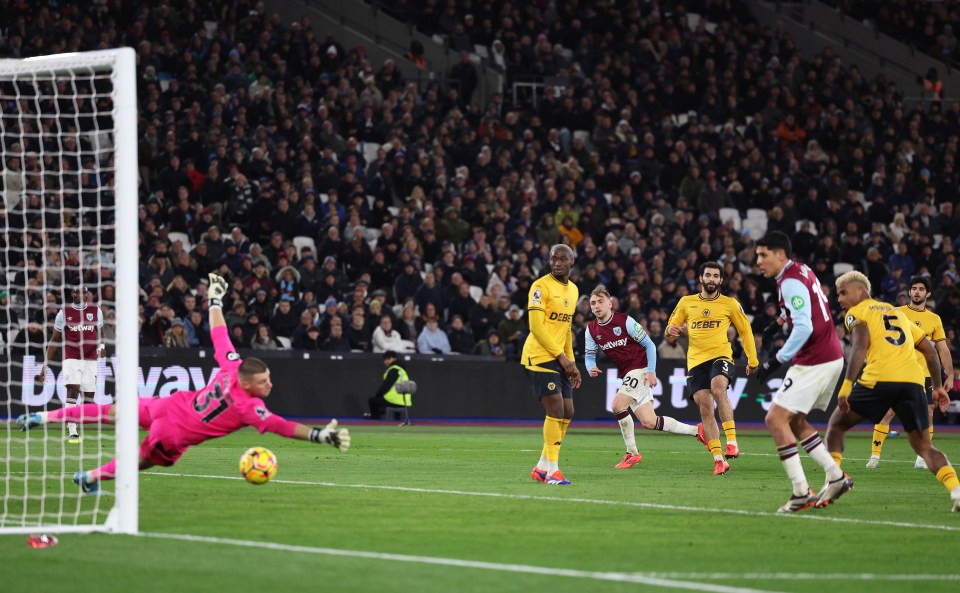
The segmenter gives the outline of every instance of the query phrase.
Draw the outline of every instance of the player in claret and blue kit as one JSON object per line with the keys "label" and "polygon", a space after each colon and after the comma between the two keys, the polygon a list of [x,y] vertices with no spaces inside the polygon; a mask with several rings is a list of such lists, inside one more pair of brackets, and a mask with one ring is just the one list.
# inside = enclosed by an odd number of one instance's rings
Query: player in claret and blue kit
{"label": "player in claret and blue kit", "polygon": [[[198,391],[179,391],[163,399],[141,398],[139,402],[139,425],[150,432],[140,444],[139,468],[143,470],[155,466],[172,466],[188,448],[214,438],[228,435],[247,426],[255,427],[260,433],[271,432],[281,436],[331,445],[346,452],[351,444],[348,429],[337,428],[337,420],[332,420],[323,430],[289,421],[271,413],[261,399],[268,397],[272,389],[269,369],[263,361],[255,358],[242,360],[231,343],[222,311],[222,299],[227,289],[227,282],[218,275],[209,274],[209,321],[216,360],[220,369],[208,385]],[[19,416],[17,421],[22,431],[49,423],[75,422],[82,423],[114,423],[115,405],[86,404],[81,406]],[[74,481],[88,494],[99,494],[101,481],[114,479],[116,471],[116,461],[112,460],[100,468],[74,474]]]}
{"label": "player in claret and blue kit", "polygon": [[585,355],[586,367],[591,377],[600,376],[602,372],[596,365],[597,352],[601,351],[617,366],[622,382],[611,407],[619,423],[627,452],[615,468],[624,470],[643,460],[636,446],[634,423],[630,414],[631,409],[646,430],[657,430],[696,437],[698,433],[697,427],[681,423],[671,417],[655,415],[651,388],[656,386],[656,346],[638,322],[626,314],[613,311],[611,296],[605,286],[599,285],[591,292],[590,303],[591,309],[596,318],[589,323],[585,335]]}
{"label": "player in claret and blue kit", "polygon": [[[766,277],[776,279],[779,291],[779,304],[783,321],[789,329],[789,336],[781,349],[766,360],[758,371],[757,378],[763,381],[784,364],[793,363],[774,397],[766,418],[766,424],[777,447],[778,454],[793,486],[792,496],[778,512],[797,512],[815,505],[817,497],[809,486],[800,461],[798,444],[825,470],[826,484],[838,497],[853,487],[853,481],[842,472],[825,447],[818,432],[806,419],[811,409],[826,410],[840,379],[844,366],[842,349],[836,334],[827,301],[818,279],[809,267],[790,258],[792,246],[788,237],[782,232],[770,232],[757,243],[758,266]],[[774,334],[765,330],[764,335]]]}

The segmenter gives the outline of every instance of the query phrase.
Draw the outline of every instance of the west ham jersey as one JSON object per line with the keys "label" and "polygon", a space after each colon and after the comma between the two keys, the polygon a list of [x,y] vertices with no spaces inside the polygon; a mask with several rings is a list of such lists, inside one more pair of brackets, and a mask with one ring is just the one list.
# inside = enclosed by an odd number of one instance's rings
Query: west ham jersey
{"label": "west ham jersey", "polygon": [[827,300],[822,291],[820,283],[813,271],[804,264],[789,260],[777,278],[780,308],[792,332],[778,354],[778,358],[783,362],[791,361],[800,365],[816,365],[841,359],[843,355],[841,345],[836,333]]}
{"label": "west ham jersey", "polygon": [[646,335],[641,325],[622,312],[614,312],[606,324],[602,324],[596,319],[589,322],[587,328],[585,354],[594,354],[598,351],[604,352],[608,359],[616,365],[620,376],[624,377],[629,372],[636,369],[646,369],[648,365],[646,349],[639,343]]}
{"label": "west ham jersey", "polygon": [[103,326],[103,318],[99,307],[85,303],[75,305],[71,303],[58,312],[54,325],[55,330],[61,332],[64,338],[63,359],[97,360],[98,330]]}

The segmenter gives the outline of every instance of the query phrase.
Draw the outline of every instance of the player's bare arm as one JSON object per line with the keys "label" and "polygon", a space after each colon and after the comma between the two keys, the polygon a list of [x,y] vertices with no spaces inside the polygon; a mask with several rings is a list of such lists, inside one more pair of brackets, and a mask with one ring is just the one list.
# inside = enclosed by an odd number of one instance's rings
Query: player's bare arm
{"label": "player's bare arm", "polygon": [[62,339],[62,334],[58,331],[53,331],[46,353],[45,361],[38,378],[38,383],[42,385],[45,383],[47,373],[50,363],[53,359],[59,347],[59,343]]}
{"label": "player's bare arm", "polygon": [[945,413],[950,401],[949,395],[944,387],[942,382],[940,358],[934,346],[927,338],[923,338],[916,346],[916,349],[922,353],[926,361],[930,373],[933,386],[933,396],[934,402],[941,411]]}
{"label": "player's bare arm", "polygon": [[948,383],[943,386],[945,391],[949,392],[954,374],[952,355],[946,340],[939,340],[934,345],[942,364],[943,372],[948,379]]}
{"label": "player's bare arm", "polygon": [[844,382],[839,394],[838,400],[838,406],[843,413],[850,413],[850,408],[848,398],[852,384],[860,374],[865,363],[867,353],[870,343],[870,337],[868,328],[862,323],[856,325],[851,329],[851,333],[853,342],[853,348],[849,359]]}

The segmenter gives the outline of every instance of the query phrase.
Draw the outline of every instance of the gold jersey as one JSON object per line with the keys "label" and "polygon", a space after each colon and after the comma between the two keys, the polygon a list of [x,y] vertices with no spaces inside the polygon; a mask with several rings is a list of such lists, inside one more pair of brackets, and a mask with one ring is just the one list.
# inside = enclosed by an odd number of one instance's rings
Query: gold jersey
{"label": "gold jersey", "polygon": [[579,296],[578,287],[572,282],[562,283],[549,273],[534,282],[529,289],[527,307],[530,332],[526,337],[521,356],[521,361],[523,365],[534,370],[549,370],[537,368],[540,364],[557,359],[562,352],[570,359],[574,359],[573,349],[572,322]]}
{"label": "gold jersey", "polygon": [[848,310],[843,321],[848,331],[860,324],[864,324],[869,332],[870,342],[866,356],[866,363],[856,383],[872,389],[878,382],[904,382],[924,385],[924,377],[916,362],[915,347],[926,335],[901,311],[889,304],[870,299],[865,299]]}
{"label": "gold jersey", "polygon": [[[927,338],[934,343],[946,339],[945,331],[940,317],[935,313],[926,309],[918,311],[907,306],[897,307],[913,323],[922,330]],[[924,377],[930,377],[930,373],[926,360],[920,351],[916,351],[916,359],[922,370]]]}
{"label": "gold jersey", "polygon": [[689,340],[687,363],[688,370],[710,360],[722,358],[732,361],[732,346],[727,336],[727,331],[732,323],[739,333],[750,367],[759,366],[755,341],[749,321],[736,299],[720,294],[710,300],[699,294],[681,297],[667,324],[681,326],[686,323]]}

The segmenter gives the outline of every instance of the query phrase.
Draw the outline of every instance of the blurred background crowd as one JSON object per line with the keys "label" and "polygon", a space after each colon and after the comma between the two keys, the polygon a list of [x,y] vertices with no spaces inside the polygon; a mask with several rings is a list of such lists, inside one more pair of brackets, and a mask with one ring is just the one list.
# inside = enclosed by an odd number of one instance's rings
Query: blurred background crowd
{"label": "blurred background crowd", "polygon": [[[776,286],[755,267],[754,241],[767,231],[782,230],[792,237],[796,257],[815,269],[837,317],[833,277],[851,266],[868,274],[877,298],[904,305],[910,277],[928,274],[935,288],[931,304],[946,324],[951,351],[957,352],[960,311],[956,251],[960,246],[957,152],[960,135],[960,101],[905,103],[903,90],[881,78],[869,79],[829,51],[804,56],[787,33],[755,24],[738,1],[397,0],[389,5],[395,15],[463,52],[463,60],[436,82],[415,81],[418,60],[371,63],[363,46],[343,47],[332,30],[316,30],[308,17],[287,23],[249,0],[71,1],[40,3],[0,0],[1,56],[20,57],[130,45],[138,51],[141,342],[143,346],[209,347],[204,284],[208,271],[228,276],[227,319],[236,345],[267,349],[480,354],[516,358],[528,328],[524,314],[529,284],[542,273],[550,245],[567,242],[578,254],[572,278],[584,296],[603,282],[621,309],[643,323],[665,358],[684,359],[684,343],[672,347],[662,339],[667,317],[680,297],[697,291],[697,265],[715,259],[726,269],[723,292],[739,299],[758,333],[776,316]],[[83,279],[107,306],[112,298],[110,221],[93,206],[110,204],[111,163],[94,163],[104,104],[78,99],[58,103],[59,121],[23,120],[39,108],[9,86],[3,91],[3,238],[7,288],[0,295],[1,323],[40,336],[60,304],[51,286]],[[480,51],[512,81],[550,80],[534,97],[475,97],[477,72],[469,53]],[[951,3],[897,2],[880,16],[907,10],[919,20],[912,28],[956,53]],[[582,298],[574,325],[579,350],[590,307]],[[60,135],[26,134],[29,125]]]}

